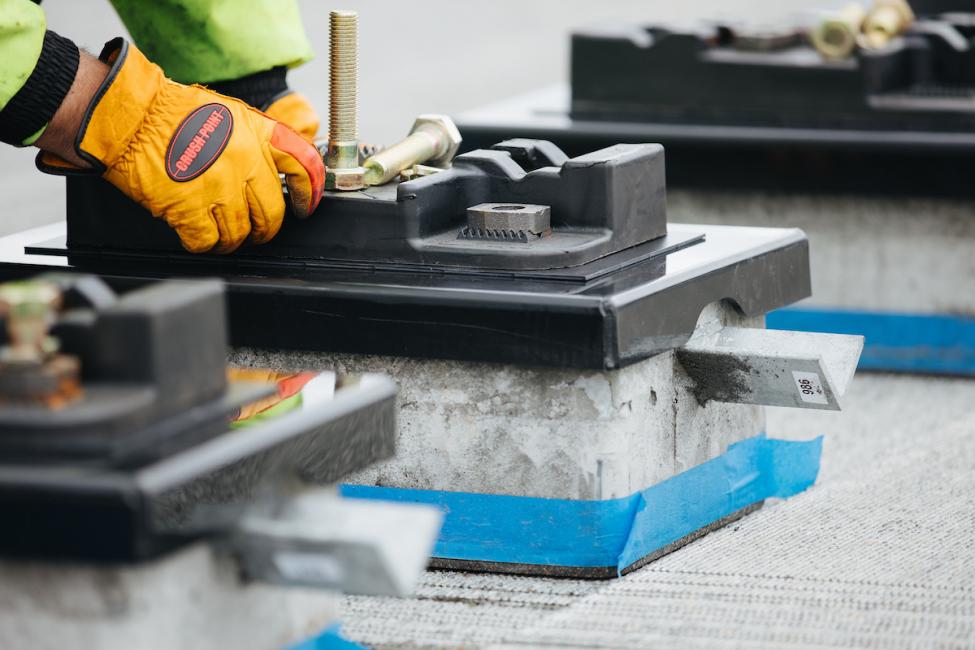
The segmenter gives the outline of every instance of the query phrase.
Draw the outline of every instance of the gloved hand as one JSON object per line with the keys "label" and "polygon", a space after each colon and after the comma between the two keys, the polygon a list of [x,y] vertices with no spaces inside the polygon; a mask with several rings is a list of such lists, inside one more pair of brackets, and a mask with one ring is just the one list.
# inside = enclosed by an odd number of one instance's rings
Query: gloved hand
{"label": "gloved hand", "polygon": [[[187,251],[230,253],[246,241],[257,244],[268,242],[279,230],[286,210],[279,173],[285,174],[292,210],[297,217],[306,217],[317,207],[323,193],[325,169],[318,151],[293,130],[242,102],[196,86],[185,86],[166,79],[161,69],[147,60],[138,49],[118,38],[107,44],[100,58],[113,67],[89,106],[75,142],[76,153],[115,186],[175,229]],[[71,173],[72,166],[53,155],[42,153],[38,158],[38,167],[50,173]]]}
{"label": "gloved hand", "polygon": [[289,90],[270,101],[264,108],[264,112],[272,118],[292,128],[310,142],[314,142],[320,126],[320,119],[312,104],[300,93]]}
{"label": "gloved hand", "polygon": [[228,380],[235,383],[240,381],[273,383],[277,384],[277,392],[273,395],[241,407],[233,419],[235,425],[259,422],[269,416],[275,416],[301,406],[300,392],[311,381],[321,374],[317,372],[292,372],[255,368],[235,368],[228,368]]}
{"label": "gloved hand", "polygon": [[[262,110],[272,118],[291,127],[311,143],[315,143],[320,126],[320,119],[314,107],[304,95],[289,89],[268,101]],[[383,148],[372,144],[360,143],[360,157],[364,160]],[[327,134],[322,138],[327,141]]]}

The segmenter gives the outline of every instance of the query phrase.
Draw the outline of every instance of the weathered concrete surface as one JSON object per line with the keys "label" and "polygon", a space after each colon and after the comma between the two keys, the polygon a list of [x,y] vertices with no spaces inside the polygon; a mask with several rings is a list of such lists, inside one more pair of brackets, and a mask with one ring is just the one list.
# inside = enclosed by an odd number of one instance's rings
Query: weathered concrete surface
{"label": "weathered concrete surface", "polygon": [[810,240],[813,297],[803,304],[926,313],[975,314],[975,291],[971,290],[975,272],[975,203],[961,200],[925,198],[784,194],[753,192],[744,193],[691,190],[668,190],[668,216],[674,222],[803,228]]}
{"label": "weathered concrete surface", "polygon": [[180,650],[224,648],[264,650],[283,647],[313,635],[337,620],[341,599],[336,592],[241,583],[238,565],[231,557],[214,552],[209,545],[200,544],[139,567],[114,568],[18,561],[0,561],[0,645],[5,648],[29,648],[33,650],[63,650],[67,648],[97,648],[101,650]]}
{"label": "weathered concrete surface", "polygon": [[[758,434],[764,425],[762,407],[712,402],[702,406],[693,394],[693,384],[670,352],[620,370],[604,371],[523,368],[509,365],[252,350],[241,349],[232,354],[233,364],[290,369],[338,368],[350,372],[380,372],[390,376],[399,384],[399,433],[396,458],[352,476],[350,482],[400,487],[574,499],[607,499],[629,495],[722,453],[731,442]],[[726,305],[713,305],[704,310],[697,331],[701,336],[725,325],[759,326],[762,319],[744,319]]]}

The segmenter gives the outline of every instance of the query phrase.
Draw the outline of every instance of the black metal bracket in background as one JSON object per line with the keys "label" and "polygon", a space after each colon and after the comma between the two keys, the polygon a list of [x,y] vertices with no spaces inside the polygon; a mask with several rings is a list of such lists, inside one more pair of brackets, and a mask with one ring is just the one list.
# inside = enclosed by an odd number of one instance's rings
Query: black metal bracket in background
{"label": "black metal bracket in background", "polygon": [[666,146],[669,186],[779,192],[818,191],[866,194],[975,197],[969,173],[975,149],[975,15],[968,6],[943,13],[953,3],[932,1],[914,7],[920,18],[910,33],[878,51],[859,51],[851,60],[825,61],[809,46],[800,44],[767,51],[748,51],[724,42],[715,28],[679,31],[659,27],[630,25],[576,32],[572,37],[571,86],[543,89],[458,116],[465,147],[479,147],[503,137],[546,138],[572,154],[615,142],[652,141]]}
{"label": "black metal bracket in background", "polygon": [[856,132],[831,130],[709,126],[635,121],[610,121],[574,119],[568,116],[567,91],[558,85],[465,113],[456,119],[466,147],[477,148],[504,136],[549,139],[571,155],[621,141],[652,141],[664,143],[667,157],[667,181],[669,189],[707,189],[731,192],[828,193],[882,196],[925,196],[969,199],[975,197],[975,188],[969,172],[975,160],[975,134],[967,132],[934,135],[921,132]]}

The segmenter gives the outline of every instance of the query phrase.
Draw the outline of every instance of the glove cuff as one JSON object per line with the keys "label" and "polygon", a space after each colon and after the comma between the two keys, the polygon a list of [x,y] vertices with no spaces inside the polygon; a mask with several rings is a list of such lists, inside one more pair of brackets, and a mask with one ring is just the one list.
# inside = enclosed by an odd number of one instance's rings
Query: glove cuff
{"label": "glove cuff", "polygon": [[34,162],[40,171],[56,175],[102,175],[127,149],[132,139],[147,118],[150,109],[166,79],[161,69],[147,60],[139,50],[120,37],[107,42],[98,59],[111,66],[109,73],[94,95],[83,117],[75,142],[75,149],[78,156],[90,164],[91,169],[80,169],[49,153],[40,152]]}
{"label": "glove cuff", "polygon": [[161,68],[152,63],[136,48],[121,38],[116,38],[106,44],[98,59],[112,66],[108,75],[94,96],[83,118],[76,142],[76,152],[98,171],[103,172],[114,163],[128,148],[131,141],[150,114],[150,109],[166,80]]}

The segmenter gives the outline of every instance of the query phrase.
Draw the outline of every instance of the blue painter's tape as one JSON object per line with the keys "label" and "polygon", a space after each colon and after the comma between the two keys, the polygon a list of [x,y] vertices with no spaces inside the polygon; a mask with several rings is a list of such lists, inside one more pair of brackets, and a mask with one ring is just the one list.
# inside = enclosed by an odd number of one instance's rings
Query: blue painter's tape
{"label": "blue painter's tape", "polygon": [[766,321],[769,328],[819,332],[864,335],[865,343],[858,367],[867,370],[975,375],[975,316],[935,314],[918,314],[804,307],[791,307],[770,312]]}
{"label": "blue painter's tape", "polygon": [[366,648],[343,637],[338,623],[327,628],[317,636],[290,647],[288,650],[366,650]]}
{"label": "blue painter's tape", "polygon": [[615,557],[624,546],[635,511],[636,501],[633,497],[595,501],[570,500],[353,485],[341,485],[342,496],[420,503],[438,506],[444,513],[444,521],[433,552],[434,557],[454,559],[581,567],[603,567],[616,565]]}
{"label": "blue painter's tape", "polygon": [[651,553],[745,507],[771,497],[787,498],[804,490],[814,483],[819,469],[822,438],[801,442],[775,440],[759,436],[731,445],[724,454],[637,493],[621,498],[602,500],[571,500],[354,485],[341,485],[341,494],[348,497],[424,503],[438,506],[444,513],[444,523],[433,553],[437,558],[572,567],[616,567],[620,570]]}
{"label": "blue painter's tape", "polygon": [[725,454],[634,495],[637,501],[635,515],[626,544],[615,563],[620,571],[645,556],[745,507],[771,497],[787,498],[803,491],[815,482],[820,464],[822,437],[806,442],[773,440],[760,436],[731,445]]}

